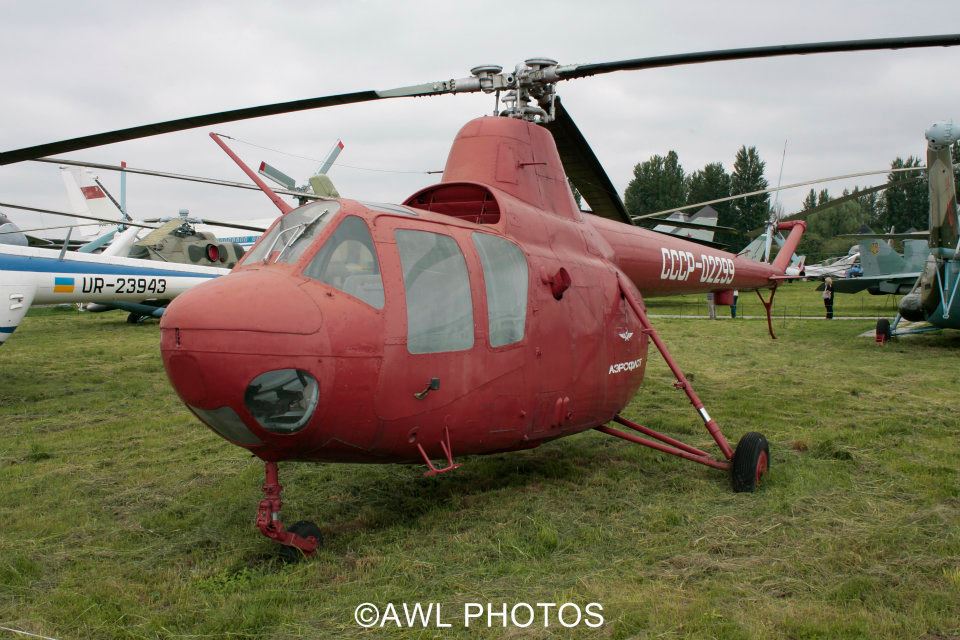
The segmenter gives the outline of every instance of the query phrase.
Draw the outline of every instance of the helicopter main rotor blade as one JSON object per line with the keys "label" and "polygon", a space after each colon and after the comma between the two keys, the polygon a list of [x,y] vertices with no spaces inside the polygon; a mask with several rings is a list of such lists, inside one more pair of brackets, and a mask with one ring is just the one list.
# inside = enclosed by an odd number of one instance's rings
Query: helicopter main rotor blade
{"label": "helicopter main rotor blade", "polygon": [[40,158],[46,156],[163,134],[230,122],[312,109],[377,100],[383,97],[375,91],[368,90],[243,108],[171,120],[90,135],[18,149],[0,153],[0,165]]}
{"label": "helicopter main rotor blade", "polygon": [[[385,90],[369,90],[303,99],[187,117],[21,148],[0,153],[0,165],[161,134],[266,116],[399,97],[411,97],[515,88],[519,79],[512,74],[500,75],[498,67],[494,77],[472,77],[432,82]],[[538,73],[540,81],[566,80],[625,70],[635,70],[710,62],[820,53],[960,45],[960,34],[843,41],[745,48],[689,53],[588,64],[549,66]]]}
{"label": "helicopter main rotor blade", "polygon": [[[905,172],[924,171],[927,167],[910,167],[895,169],[886,169],[853,173],[810,180],[738,194],[668,209],[632,217],[634,221],[658,217],[673,213],[729,201],[806,186],[845,179],[875,175]],[[859,191],[859,196],[868,193],[867,191]]]}
{"label": "helicopter main rotor blade", "polygon": [[63,225],[25,229],[19,229],[12,231],[0,231],[0,235],[6,235],[22,233],[25,234],[34,232],[70,228],[75,228],[86,225],[75,224],[73,225]]}
{"label": "helicopter main rotor blade", "polygon": [[114,225],[131,226],[149,229],[155,229],[158,227],[122,220],[113,220],[100,217],[91,216],[53,210],[9,203],[0,202],[0,207],[5,207],[22,210],[70,217],[101,222]]}
{"label": "helicopter main rotor blade", "polygon": [[[58,158],[36,158],[31,161],[47,163],[92,168],[111,171],[124,172],[142,175],[195,182],[251,190],[260,191],[259,187],[253,184],[210,178],[145,169],[98,163],[70,160]],[[311,193],[280,189],[275,189],[275,193],[314,200],[324,198]]]}
{"label": "helicopter main rotor blade", "polygon": [[544,125],[553,135],[567,177],[589,204],[593,214],[629,224],[633,224],[617,191],[584,137],[563,105],[559,97],[555,97],[555,120]]}
{"label": "helicopter main rotor blade", "polygon": [[[203,224],[228,228],[233,228],[262,233],[266,231],[266,228],[235,223],[231,223],[206,219],[191,217],[181,219],[181,221],[191,224]],[[165,223],[179,219],[176,217],[167,217],[165,218],[148,218],[143,220],[143,222],[152,223]]]}
{"label": "helicopter main rotor blade", "polygon": [[202,224],[245,230],[262,233],[266,231],[266,228],[255,226],[246,225],[235,223],[218,221],[205,218],[201,219]]}
{"label": "helicopter main rotor blade", "polygon": [[[802,220],[814,214],[819,213],[834,206],[856,199],[862,196],[867,195],[895,187],[910,184],[921,180],[925,177],[921,175],[908,178],[895,183],[888,182],[884,184],[861,190],[836,198],[830,200],[822,204],[807,209],[785,217],[781,221]],[[754,238],[765,232],[767,225],[747,231],[749,238]],[[925,169],[924,166],[918,169]]]}
{"label": "helicopter main rotor blade", "polygon": [[897,49],[960,45],[960,34],[945,34],[941,35],[853,40],[729,49],[649,57],[589,64],[571,65],[558,67],[557,72],[562,79],[571,79],[618,71],[637,70],[713,62],[825,53],[862,51],[886,49]]}

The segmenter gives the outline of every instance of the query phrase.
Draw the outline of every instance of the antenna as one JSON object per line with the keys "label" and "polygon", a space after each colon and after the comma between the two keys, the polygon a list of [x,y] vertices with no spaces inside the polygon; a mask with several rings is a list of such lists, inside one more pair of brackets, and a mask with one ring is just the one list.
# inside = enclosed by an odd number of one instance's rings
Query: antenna
{"label": "antenna", "polygon": [[771,208],[770,221],[768,225],[764,248],[763,261],[770,262],[770,254],[772,245],[773,235],[779,222],[779,213],[778,209],[779,201],[779,191],[782,181],[782,176],[788,140],[785,139],[777,185],[778,190],[776,193],[774,203]]}

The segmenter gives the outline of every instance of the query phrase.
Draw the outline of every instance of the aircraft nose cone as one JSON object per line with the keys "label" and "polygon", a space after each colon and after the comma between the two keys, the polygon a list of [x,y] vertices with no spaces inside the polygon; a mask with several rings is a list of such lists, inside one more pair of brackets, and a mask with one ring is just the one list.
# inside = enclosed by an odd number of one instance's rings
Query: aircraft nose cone
{"label": "aircraft nose cone", "polygon": [[322,321],[321,312],[308,295],[298,287],[299,279],[286,273],[267,270],[245,270],[220,277],[190,290],[173,301],[162,317],[161,329],[247,331],[277,334],[294,334],[307,335],[315,333],[320,329]]}

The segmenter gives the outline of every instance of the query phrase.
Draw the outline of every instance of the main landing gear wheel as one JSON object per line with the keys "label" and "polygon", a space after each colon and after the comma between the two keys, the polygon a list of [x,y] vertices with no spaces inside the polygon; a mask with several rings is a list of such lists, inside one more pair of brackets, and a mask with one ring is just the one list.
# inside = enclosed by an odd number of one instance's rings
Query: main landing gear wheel
{"label": "main landing gear wheel", "polygon": [[891,338],[891,325],[889,319],[880,318],[877,323],[875,333],[875,338],[877,343],[884,344]]}
{"label": "main landing gear wheel", "polygon": [[[286,529],[288,531],[304,538],[312,537],[316,538],[318,548],[322,545],[323,541],[322,534],[316,524],[310,521],[298,521]],[[299,561],[305,557],[304,551],[294,546],[281,545],[279,549],[279,554],[282,560],[286,563],[294,563]]]}
{"label": "main landing gear wheel", "polygon": [[141,315],[135,312],[130,312],[127,317],[126,322],[130,324],[138,324],[143,322],[146,316]]}
{"label": "main landing gear wheel", "polygon": [[735,450],[731,468],[732,484],[734,492],[754,492],[769,469],[770,462],[768,441],[761,433],[749,432],[741,438]]}

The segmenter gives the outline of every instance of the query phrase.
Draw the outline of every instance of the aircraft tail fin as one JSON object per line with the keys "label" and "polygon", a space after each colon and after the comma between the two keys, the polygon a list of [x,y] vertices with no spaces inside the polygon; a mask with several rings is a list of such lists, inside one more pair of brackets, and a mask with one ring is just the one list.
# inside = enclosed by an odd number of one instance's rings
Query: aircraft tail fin
{"label": "aircraft tail fin", "polygon": [[19,246],[28,246],[28,240],[26,236],[15,223],[14,223],[0,211],[0,244],[7,244]]}
{"label": "aircraft tail fin", "polygon": [[[90,170],[77,167],[60,166],[61,175],[72,211],[81,214],[120,220],[123,215],[96,181],[95,177]],[[79,225],[74,232],[84,237],[99,236],[111,230],[110,226],[102,224],[96,225]]]}
{"label": "aircraft tail fin", "polygon": [[887,274],[904,272],[908,270],[906,263],[902,256],[885,242],[878,238],[861,240],[860,247],[860,262],[864,277],[870,277]]}
{"label": "aircraft tail fin", "polygon": [[906,239],[903,243],[904,252],[903,253],[906,268],[905,270],[909,272],[921,272],[926,262],[926,259],[929,254],[929,244],[927,240]]}
{"label": "aircraft tail fin", "polygon": [[654,231],[688,239],[710,242],[714,241],[715,230],[703,227],[717,227],[719,213],[710,206],[706,206],[695,213],[689,214],[678,211],[669,215],[666,220],[678,222],[678,225],[672,225],[668,222],[663,222],[653,227]]}

